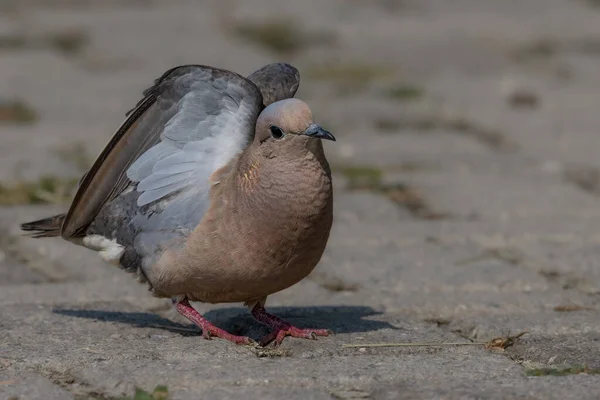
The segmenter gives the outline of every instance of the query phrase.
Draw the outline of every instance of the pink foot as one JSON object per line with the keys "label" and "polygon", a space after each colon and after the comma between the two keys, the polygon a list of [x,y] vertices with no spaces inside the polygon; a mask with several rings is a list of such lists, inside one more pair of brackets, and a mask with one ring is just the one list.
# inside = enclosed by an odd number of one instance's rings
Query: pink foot
{"label": "pink foot", "polygon": [[280,345],[286,336],[310,339],[315,339],[319,336],[328,336],[332,332],[326,329],[303,329],[295,327],[288,323],[273,315],[268,313],[262,305],[256,305],[251,312],[255,319],[275,330],[263,338],[259,343],[261,346],[265,346],[274,340],[276,346]]}
{"label": "pink foot", "polygon": [[247,345],[256,344],[253,340],[247,337],[233,335],[220,328],[217,327],[207,320],[196,310],[192,307],[187,299],[175,303],[175,307],[178,312],[201,328],[203,333],[203,337],[210,340],[212,336],[221,338],[237,344],[243,344]]}

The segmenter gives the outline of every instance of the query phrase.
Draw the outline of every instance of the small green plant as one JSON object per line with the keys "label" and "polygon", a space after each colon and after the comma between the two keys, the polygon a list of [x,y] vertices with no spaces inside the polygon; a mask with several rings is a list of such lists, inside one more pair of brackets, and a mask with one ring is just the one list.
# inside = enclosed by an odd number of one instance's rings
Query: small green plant
{"label": "small green plant", "polygon": [[53,176],[42,176],[36,181],[28,182],[24,181],[11,184],[4,184],[0,183],[0,205],[44,204],[62,204],[70,201],[72,194],[78,183],[77,179],[66,179]]}
{"label": "small green plant", "polygon": [[532,376],[563,376],[581,374],[587,374],[600,375],[600,369],[596,368],[590,368],[586,366],[570,366],[572,367],[560,368],[543,368],[527,370],[525,375]]}
{"label": "small green plant", "polygon": [[434,220],[443,219],[449,217],[450,215],[433,211],[422,195],[413,187],[402,183],[394,184],[382,183],[383,171],[379,168],[367,166],[340,166],[333,169],[345,176],[348,181],[347,189],[352,190],[365,190],[380,194],[386,197],[399,206],[403,208],[417,218],[428,220]]}
{"label": "small green plant", "polygon": [[347,63],[332,63],[312,66],[307,69],[307,75],[312,79],[330,82],[341,87],[355,89],[365,87],[375,81],[382,79],[391,77],[394,73],[392,69],[378,65],[374,65],[361,63],[345,62]]}
{"label": "small green plant", "polygon": [[302,30],[296,24],[289,20],[276,20],[278,21],[260,22],[246,22],[234,24],[232,32],[239,37],[252,42],[274,53],[286,56],[292,55],[313,44],[321,44],[334,41],[332,35],[322,32],[313,32],[309,33]]}
{"label": "small green plant", "polygon": [[400,84],[389,88],[384,94],[390,99],[402,102],[406,102],[419,100],[423,98],[424,94],[424,90],[416,86],[411,85],[407,84]]}
{"label": "small green plant", "polygon": [[133,397],[125,397],[120,400],[168,400],[169,398],[168,388],[162,385],[155,388],[152,393],[148,393],[148,392],[140,388],[136,388],[135,393]]}
{"label": "small green plant", "polygon": [[89,43],[89,38],[86,32],[81,29],[71,29],[63,31],[51,32],[41,35],[33,35],[16,34],[0,36],[0,50],[20,50],[43,49],[48,48],[56,50],[65,55],[73,55],[78,53]]}
{"label": "small green plant", "polygon": [[361,189],[376,190],[380,188],[383,171],[379,168],[368,166],[344,166],[335,169],[339,172],[348,180],[348,188],[352,190]]}

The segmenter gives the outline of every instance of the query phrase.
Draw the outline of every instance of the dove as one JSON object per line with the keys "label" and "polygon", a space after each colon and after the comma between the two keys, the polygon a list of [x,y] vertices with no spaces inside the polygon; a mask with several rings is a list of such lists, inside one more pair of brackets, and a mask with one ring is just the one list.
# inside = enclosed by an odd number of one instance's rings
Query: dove
{"label": "dove", "polygon": [[33,238],[60,237],[72,243],[95,251],[106,261],[137,277],[155,297],[170,298],[179,313],[201,328],[204,338],[218,337],[239,344],[255,344],[249,337],[234,335],[214,325],[200,314],[189,302],[220,303],[244,303],[255,319],[273,330],[259,343],[280,345],[286,336],[312,339],[330,334],[330,330],[299,328],[265,311],[265,303],[268,296],[290,287],[305,278],[319,262],[328,242],[333,220],[333,200],[331,170],[324,153],[322,140],[335,141],[335,136],[313,121],[312,109],[302,100],[294,98],[300,79],[299,70],[287,63],[267,64],[246,78],[231,71],[203,65],[183,65],[168,70],[147,90],[82,179],[68,211],[62,214],[20,225]]}

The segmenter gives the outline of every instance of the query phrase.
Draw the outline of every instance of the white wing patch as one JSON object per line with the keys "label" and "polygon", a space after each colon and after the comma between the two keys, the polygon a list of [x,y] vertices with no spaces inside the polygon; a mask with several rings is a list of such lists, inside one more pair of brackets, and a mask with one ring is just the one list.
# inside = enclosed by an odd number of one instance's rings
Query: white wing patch
{"label": "white wing patch", "polygon": [[100,235],[88,235],[83,238],[83,245],[88,248],[97,251],[100,256],[103,260],[112,264],[119,265],[120,259],[125,250],[123,246],[117,243],[116,239],[112,240]]}
{"label": "white wing patch", "polygon": [[248,117],[252,112],[253,105],[244,99],[239,104],[231,99],[225,99],[219,112],[215,116],[193,106],[199,107],[198,100],[191,96],[192,92],[183,97],[178,106],[179,110],[168,122],[161,137],[162,141],[140,156],[130,167],[127,172],[129,179],[138,182],[137,191],[141,193],[137,200],[138,207],[146,205],[184,188],[193,187],[205,193],[210,185],[209,179],[213,172],[227,164],[232,158],[246,147],[249,140],[246,126]]}

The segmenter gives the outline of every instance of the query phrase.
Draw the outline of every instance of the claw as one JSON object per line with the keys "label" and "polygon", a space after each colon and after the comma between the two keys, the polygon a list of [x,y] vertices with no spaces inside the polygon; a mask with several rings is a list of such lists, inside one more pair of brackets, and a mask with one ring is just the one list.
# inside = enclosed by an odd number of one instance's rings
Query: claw
{"label": "claw", "polygon": [[316,340],[318,336],[327,336],[332,333],[329,329],[303,329],[295,327],[275,316],[267,312],[262,305],[256,305],[252,310],[252,314],[254,318],[266,325],[274,329],[274,331],[264,337],[260,342],[261,346],[265,346],[275,340],[274,346],[276,347],[280,345],[286,336]]}
{"label": "claw", "polygon": [[[259,345],[262,347],[264,347],[266,346],[274,340],[275,340],[278,334],[278,331],[274,331],[265,336],[259,341]],[[276,348],[278,345],[276,341],[275,346]]]}
{"label": "claw", "polygon": [[274,347],[278,347],[283,341],[286,336],[316,340],[318,336],[328,336],[330,333],[330,331],[325,329],[301,329],[290,325],[286,328],[279,329],[274,331],[267,335],[260,341],[260,345],[264,347],[265,346],[274,341]]}
{"label": "claw", "polygon": [[175,302],[175,307],[178,312],[193,322],[202,329],[202,336],[207,340],[211,340],[213,336],[227,340],[237,344],[251,345],[256,342],[247,337],[233,335],[220,328],[217,327],[200,315],[189,303],[187,299],[183,299],[183,300]]}

